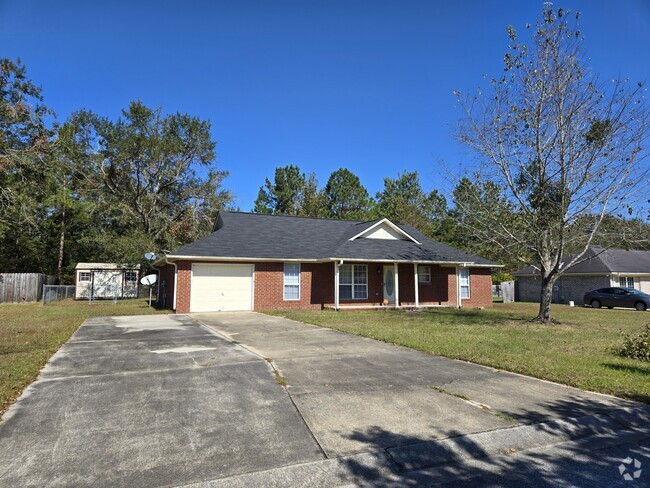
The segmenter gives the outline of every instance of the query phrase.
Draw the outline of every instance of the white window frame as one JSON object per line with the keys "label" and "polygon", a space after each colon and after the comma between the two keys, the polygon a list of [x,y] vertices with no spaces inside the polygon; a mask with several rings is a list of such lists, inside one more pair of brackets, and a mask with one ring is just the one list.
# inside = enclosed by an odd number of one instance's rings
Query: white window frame
{"label": "white window frame", "polygon": [[[284,263],[283,276],[283,300],[288,301],[299,301],[301,298],[301,263]],[[287,283],[287,266],[298,266],[298,284],[297,282],[298,290],[298,298],[287,298],[286,294],[287,286],[295,287],[297,285],[294,283]]]}
{"label": "white window frame", "polygon": [[[351,287],[351,298],[341,298],[344,300],[368,300],[368,283],[369,279],[368,270],[368,266],[365,264],[344,264],[339,267],[339,269],[347,267],[350,267],[351,271],[351,283],[347,284],[339,283],[339,296],[341,296],[341,287],[347,286]],[[355,282],[355,268],[365,268],[365,283],[359,283]],[[359,297],[355,296],[355,286],[360,286],[365,285],[365,297]]]}
{"label": "white window frame", "polygon": [[[91,280],[92,276],[90,271],[80,271],[79,273],[79,277],[78,282],[82,282],[86,283],[87,282],[89,283]],[[87,275],[87,279],[83,279],[84,274],[85,275]]]}
{"label": "white window frame", "polygon": [[[138,278],[138,274],[137,270],[125,270],[124,280],[127,282],[137,282]],[[131,280],[128,278],[129,274],[131,274],[136,277],[135,278]]]}
{"label": "white window frame", "polygon": [[[459,278],[460,282],[459,287],[461,300],[466,299],[471,299],[471,282],[470,275],[471,277],[470,269],[466,267],[460,268]],[[465,286],[467,289],[467,297],[463,296],[463,289]],[[462,284],[465,279],[467,280],[467,284]],[[466,273],[466,277],[462,276]]]}
{"label": "white window frame", "polygon": [[431,282],[431,266],[422,265],[418,265],[418,283],[423,284],[430,284]]}
{"label": "white window frame", "polygon": [[[636,286],[636,280],[631,276],[619,276],[618,281],[618,286],[622,288],[635,288]],[[625,285],[621,283],[622,281],[623,280],[627,281]],[[633,283],[631,287],[629,286],[630,282]]]}

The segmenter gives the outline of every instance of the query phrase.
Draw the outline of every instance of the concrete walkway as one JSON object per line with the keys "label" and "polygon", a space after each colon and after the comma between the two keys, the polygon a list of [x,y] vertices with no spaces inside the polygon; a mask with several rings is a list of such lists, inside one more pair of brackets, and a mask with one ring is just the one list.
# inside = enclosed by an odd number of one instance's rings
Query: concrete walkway
{"label": "concrete walkway", "polygon": [[5,415],[0,426],[0,486],[108,486],[141,487],[175,486],[325,458],[284,390],[278,385],[267,362],[184,316],[141,316],[91,319],[85,322],[43,370],[39,380],[31,385]]}

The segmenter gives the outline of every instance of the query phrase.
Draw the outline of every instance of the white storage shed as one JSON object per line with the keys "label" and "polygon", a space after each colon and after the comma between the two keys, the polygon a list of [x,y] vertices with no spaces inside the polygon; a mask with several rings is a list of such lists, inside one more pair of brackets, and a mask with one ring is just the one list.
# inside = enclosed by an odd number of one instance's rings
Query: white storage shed
{"label": "white storage shed", "polygon": [[91,299],[138,298],[138,283],[140,271],[140,264],[133,265],[127,264],[105,263],[78,263],[76,267],[76,286],[75,299]]}

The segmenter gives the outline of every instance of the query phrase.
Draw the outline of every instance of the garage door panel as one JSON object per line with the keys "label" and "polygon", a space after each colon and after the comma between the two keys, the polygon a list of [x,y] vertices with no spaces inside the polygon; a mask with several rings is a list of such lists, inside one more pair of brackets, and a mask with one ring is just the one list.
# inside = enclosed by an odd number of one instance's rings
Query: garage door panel
{"label": "garage door panel", "polygon": [[209,264],[193,264],[192,269],[192,276],[190,300],[190,311],[195,312],[222,311],[252,310],[253,265]]}

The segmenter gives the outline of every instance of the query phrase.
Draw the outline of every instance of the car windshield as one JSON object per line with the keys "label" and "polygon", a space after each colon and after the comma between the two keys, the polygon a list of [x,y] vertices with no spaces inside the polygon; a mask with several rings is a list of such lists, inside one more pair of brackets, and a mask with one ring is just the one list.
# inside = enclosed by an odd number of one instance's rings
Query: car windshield
{"label": "car windshield", "polygon": [[641,294],[641,292],[635,289],[627,288],[625,290],[631,294],[633,295],[637,295]]}

